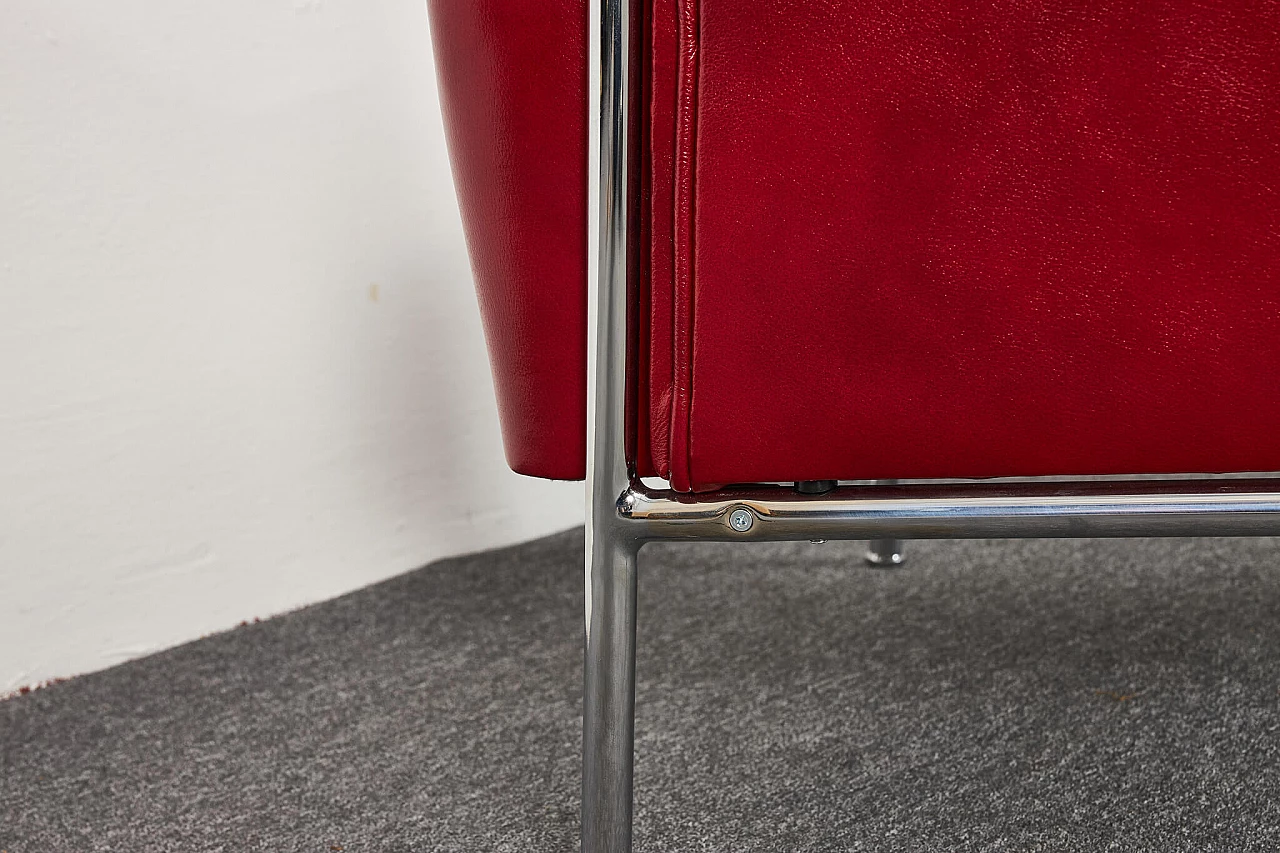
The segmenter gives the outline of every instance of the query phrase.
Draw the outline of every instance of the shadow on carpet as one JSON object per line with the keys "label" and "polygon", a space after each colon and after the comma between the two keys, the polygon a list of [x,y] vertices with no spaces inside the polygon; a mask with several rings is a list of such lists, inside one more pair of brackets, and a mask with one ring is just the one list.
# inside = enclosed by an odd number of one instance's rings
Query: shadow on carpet
{"label": "shadow on carpet", "polygon": [[[1277,850],[1280,844],[1280,542],[1275,540],[910,542],[908,567],[887,573],[862,568],[860,543],[651,545],[642,554],[638,691],[636,848],[640,851]],[[74,851],[569,851],[576,850],[580,733],[582,531],[578,530],[503,550],[447,560],[341,598],[0,703],[0,850],[15,853]]]}

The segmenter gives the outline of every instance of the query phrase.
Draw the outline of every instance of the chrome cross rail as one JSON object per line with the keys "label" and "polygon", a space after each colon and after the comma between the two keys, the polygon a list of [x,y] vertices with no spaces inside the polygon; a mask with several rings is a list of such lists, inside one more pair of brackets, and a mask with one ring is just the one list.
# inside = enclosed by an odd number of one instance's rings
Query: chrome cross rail
{"label": "chrome cross rail", "polygon": [[622,492],[615,507],[622,533],[637,541],[693,539],[731,541],[862,539],[1117,537],[1280,535],[1280,480],[1267,478],[1078,482],[1051,482],[873,485],[844,486],[818,496],[801,495],[783,487],[726,490],[697,496],[631,486]]}

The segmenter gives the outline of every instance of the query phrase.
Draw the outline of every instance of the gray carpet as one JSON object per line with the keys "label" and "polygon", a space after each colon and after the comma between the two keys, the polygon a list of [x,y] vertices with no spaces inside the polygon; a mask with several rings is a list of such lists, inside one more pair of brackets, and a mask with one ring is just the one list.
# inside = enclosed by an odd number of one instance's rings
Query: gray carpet
{"label": "gray carpet", "polygon": [[[636,848],[641,851],[1050,850],[1280,850],[1280,542],[1271,540],[911,543],[909,567],[892,573],[862,569],[859,544],[651,545],[641,558]],[[0,703],[0,849],[12,853],[72,851],[571,851],[577,830],[582,533],[578,530],[518,547],[445,561],[348,596]]]}

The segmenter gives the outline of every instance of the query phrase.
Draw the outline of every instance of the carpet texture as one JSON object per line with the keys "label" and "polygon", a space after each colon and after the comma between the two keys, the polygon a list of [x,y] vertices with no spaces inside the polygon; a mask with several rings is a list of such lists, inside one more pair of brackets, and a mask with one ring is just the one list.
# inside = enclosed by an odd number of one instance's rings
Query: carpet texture
{"label": "carpet texture", "polygon": [[[1280,546],[1277,540],[910,542],[908,567],[893,572],[863,569],[860,543],[648,546],[641,558],[636,837],[638,851],[1068,850],[1235,851],[1280,849]],[[12,853],[75,851],[569,851],[576,849],[579,774],[582,534],[579,530],[516,547],[444,561],[353,594],[0,703],[0,849]]]}

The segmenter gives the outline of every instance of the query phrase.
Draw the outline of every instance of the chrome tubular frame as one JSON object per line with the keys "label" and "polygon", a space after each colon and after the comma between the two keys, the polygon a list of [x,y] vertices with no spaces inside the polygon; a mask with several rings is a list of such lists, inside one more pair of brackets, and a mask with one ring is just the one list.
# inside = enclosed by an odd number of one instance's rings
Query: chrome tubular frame
{"label": "chrome tubular frame", "polygon": [[590,0],[590,21],[599,27],[596,38],[589,38],[590,110],[589,128],[588,257],[589,304],[588,361],[588,451],[587,466],[586,591],[582,806],[582,850],[602,853],[629,853],[631,840],[637,542],[628,535],[616,510],[618,497],[627,490],[631,479],[625,456],[627,325],[627,140],[631,10],[630,0]]}
{"label": "chrome tubular frame", "polygon": [[1264,478],[1118,480],[1081,482],[1052,481],[846,485],[814,496],[776,485],[695,495],[645,488],[628,468],[626,447],[628,331],[628,140],[632,0],[590,0],[590,20],[598,35],[590,40],[589,244],[588,493],[582,845],[583,853],[628,853],[631,848],[637,553],[645,542],[659,540],[759,541],[849,539],[881,540],[880,550],[892,552],[898,539],[1280,535],[1280,480]]}

